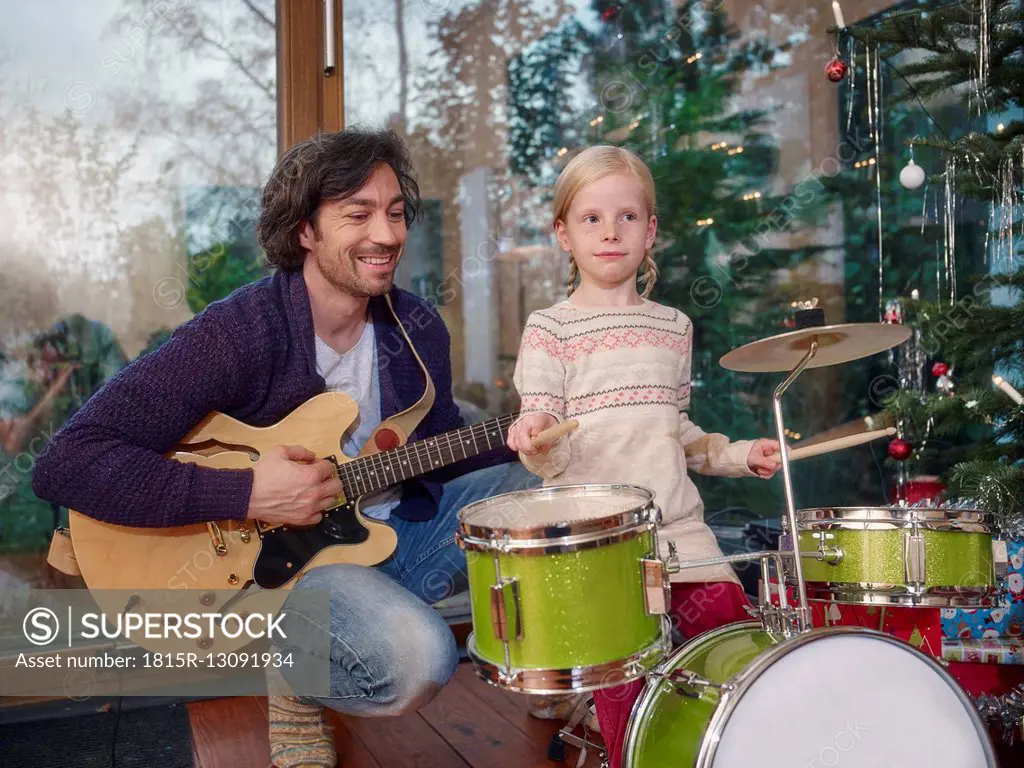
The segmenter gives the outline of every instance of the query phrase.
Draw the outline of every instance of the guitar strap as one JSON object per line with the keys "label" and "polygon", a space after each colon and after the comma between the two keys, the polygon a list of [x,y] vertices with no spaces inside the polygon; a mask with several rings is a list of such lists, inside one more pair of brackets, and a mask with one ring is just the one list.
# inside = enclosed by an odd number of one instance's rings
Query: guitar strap
{"label": "guitar strap", "polygon": [[[435,396],[435,388],[426,366],[420,357],[393,307],[389,293],[384,295],[389,310],[411,353],[423,372],[425,383],[424,394],[413,406],[382,421],[369,438],[359,455],[363,455],[404,445],[434,404]],[[384,441],[378,444],[377,437],[378,433],[388,431],[395,433],[399,441],[394,445]]]}
{"label": "guitar strap", "polygon": [[74,576],[81,576],[81,571],[78,565],[69,529],[62,527],[55,530],[51,539],[51,543],[47,558],[48,565],[67,575]]}

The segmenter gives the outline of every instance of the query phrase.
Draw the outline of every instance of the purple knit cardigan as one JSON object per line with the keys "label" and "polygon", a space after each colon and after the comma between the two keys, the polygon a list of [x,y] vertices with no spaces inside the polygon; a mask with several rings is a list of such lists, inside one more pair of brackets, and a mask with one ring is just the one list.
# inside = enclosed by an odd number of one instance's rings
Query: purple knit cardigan
{"label": "purple knit cardigan", "polygon": [[[253,470],[212,469],[178,462],[164,456],[204,415],[218,410],[254,426],[270,426],[325,388],[325,380],[317,373],[310,301],[301,271],[278,271],[272,276],[243,287],[178,327],[168,341],[151,353],[134,360],[89,399],[52,439],[37,461],[31,486],[38,496],[103,521],[139,527],[160,527],[245,517],[252,484]],[[410,440],[417,440],[464,426],[451,392],[450,338],[444,322],[428,302],[395,287],[390,294],[395,311],[433,379],[437,393],[435,403]],[[381,297],[369,302],[375,327],[382,419],[413,405],[423,393],[423,375]],[[424,520],[435,516],[443,482],[481,467],[517,460],[516,455],[503,447],[403,483],[403,501],[392,513],[406,520]]]}

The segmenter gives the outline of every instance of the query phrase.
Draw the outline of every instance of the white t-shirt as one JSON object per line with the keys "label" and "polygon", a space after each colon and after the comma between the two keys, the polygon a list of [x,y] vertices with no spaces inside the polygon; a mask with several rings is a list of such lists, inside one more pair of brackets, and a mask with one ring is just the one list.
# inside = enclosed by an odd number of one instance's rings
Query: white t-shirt
{"label": "white t-shirt", "polygon": [[[327,391],[341,392],[353,398],[358,404],[358,416],[344,436],[343,451],[346,456],[355,457],[381,421],[379,383],[377,373],[377,359],[374,329],[372,323],[367,322],[363,333],[353,348],[342,355],[319,338],[315,337],[317,372],[325,379]],[[386,520],[401,498],[400,488],[396,486],[361,499],[361,510],[364,515],[379,520]]]}

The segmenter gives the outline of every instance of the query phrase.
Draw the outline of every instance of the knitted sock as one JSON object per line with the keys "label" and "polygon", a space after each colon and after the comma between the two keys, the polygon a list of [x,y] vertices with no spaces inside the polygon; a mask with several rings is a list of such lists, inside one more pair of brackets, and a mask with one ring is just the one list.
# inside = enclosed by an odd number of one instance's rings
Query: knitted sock
{"label": "knitted sock", "polygon": [[321,707],[317,704],[309,705],[292,696],[271,696],[268,700],[269,722],[269,737],[272,762],[275,768],[336,768],[337,758],[333,743],[332,728],[325,723]]}

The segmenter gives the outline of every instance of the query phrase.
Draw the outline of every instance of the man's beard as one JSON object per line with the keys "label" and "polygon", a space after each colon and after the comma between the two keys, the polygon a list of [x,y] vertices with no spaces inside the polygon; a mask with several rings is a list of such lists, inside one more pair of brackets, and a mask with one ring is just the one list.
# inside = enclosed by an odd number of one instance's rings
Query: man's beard
{"label": "man's beard", "polygon": [[[361,249],[349,254],[334,256],[322,252],[317,255],[317,266],[327,281],[341,291],[357,298],[369,298],[383,295],[389,292],[393,284],[394,274],[401,248],[382,248]],[[390,273],[376,280],[367,280],[358,274],[358,256],[389,256],[394,259]]]}

